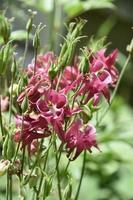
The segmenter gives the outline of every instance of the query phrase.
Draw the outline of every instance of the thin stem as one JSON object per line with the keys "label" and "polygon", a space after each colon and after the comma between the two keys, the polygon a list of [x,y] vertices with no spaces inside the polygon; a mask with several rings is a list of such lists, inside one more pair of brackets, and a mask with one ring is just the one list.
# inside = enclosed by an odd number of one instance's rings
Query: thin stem
{"label": "thin stem", "polygon": [[12,200],[12,175],[9,175],[9,180],[10,192],[9,190],[10,196],[9,200]]}
{"label": "thin stem", "polygon": [[10,99],[9,112],[9,126],[11,122],[12,109],[13,97],[12,99],[13,94],[11,93],[13,93],[13,89],[14,77],[14,73],[12,73],[11,86]]}
{"label": "thin stem", "polygon": [[80,179],[78,187],[74,200],[78,200],[79,195],[81,187],[82,182],[85,169],[86,155],[86,151],[84,151],[84,155],[83,160],[82,169]]}
{"label": "thin stem", "polygon": [[59,75],[56,87],[56,91],[57,91],[62,77],[63,73],[62,69]]}
{"label": "thin stem", "polygon": [[99,125],[102,121],[105,116],[109,110],[114,100],[119,87],[121,81],[125,71],[131,58],[131,54],[129,52],[129,54],[124,65],[122,69],[118,80],[115,88],[113,93],[111,97],[110,104],[109,105],[103,114],[98,121],[96,125],[96,126],[100,126]]}
{"label": "thin stem", "polygon": [[37,54],[38,50],[39,49],[35,48],[34,59],[35,57],[34,68],[34,75],[35,77],[36,70],[37,58]]}
{"label": "thin stem", "polygon": [[[61,183],[60,178],[59,165],[58,167],[59,162],[57,154],[57,150],[56,141],[54,141],[54,143],[56,154],[55,159],[56,157],[56,166],[57,176],[58,186],[59,200],[62,200],[61,188],[60,181]],[[59,156],[59,158],[60,158],[60,157]]]}
{"label": "thin stem", "polygon": [[24,56],[23,62],[23,66],[25,66],[26,57],[28,49],[29,37],[29,32],[27,32],[27,36],[25,46],[24,54],[23,58]]}
{"label": "thin stem", "polygon": [[6,200],[8,200],[9,188],[9,176],[7,172],[7,178],[6,191]]}
{"label": "thin stem", "polygon": [[23,149],[22,159],[21,164],[21,169],[22,179],[23,177],[23,172],[24,166],[25,154],[25,146]]}
{"label": "thin stem", "polygon": [[[51,137],[49,142],[49,146],[47,152],[46,157],[44,162],[43,171],[45,171],[48,158],[50,147],[51,149],[52,143],[52,137]],[[39,199],[39,196],[41,189],[44,176],[43,173],[42,173],[39,185],[37,194],[36,199],[37,200]]]}
{"label": "thin stem", "polygon": [[27,184],[33,172],[33,171],[35,168],[37,164],[39,159],[40,159],[40,154],[42,147],[43,143],[43,139],[42,139],[39,150],[37,154],[36,160],[35,161],[30,172],[30,173],[26,179],[24,183],[25,184]]}
{"label": "thin stem", "polygon": [[70,164],[70,160],[69,160],[64,171],[64,175],[68,174],[67,173],[68,168]]}
{"label": "thin stem", "polygon": [[20,142],[19,142],[16,150],[15,153],[13,160],[12,166],[13,165],[16,159],[20,146]]}
{"label": "thin stem", "polygon": [[54,40],[55,36],[55,31],[54,33],[55,25],[55,16],[56,6],[56,2],[57,1],[53,0],[53,8],[50,14],[49,21],[49,38],[50,50],[53,50],[54,48],[55,38]]}
{"label": "thin stem", "polygon": [[1,104],[1,93],[0,95],[0,125],[2,136],[3,140],[4,139],[4,135],[3,124],[2,117]]}

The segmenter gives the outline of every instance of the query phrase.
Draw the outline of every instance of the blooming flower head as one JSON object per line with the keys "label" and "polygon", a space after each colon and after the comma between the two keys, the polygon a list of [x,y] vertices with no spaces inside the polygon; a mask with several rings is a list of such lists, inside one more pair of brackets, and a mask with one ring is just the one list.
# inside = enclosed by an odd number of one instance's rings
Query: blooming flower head
{"label": "blooming flower head", "polygon": [[[41,74],[40,73],[44,74],[48,73],[49,67],[50,67],[52,63],[54,63],[56,59],[54,53],[52,52],[47,52],[47,53],[43,55],[39,55],[37,56],[36,69],[36,73],[39,74],[37,73]],[[34,65],[35,61],[33,60],[31,64],[28,65],[28,70],[27,68],[28,76],[31,77],[34,73]]]}
{"label": "blooming flower head", "polygon": [[[88,124],[85,128],[82,122],[82,120],[78,119],[76,120],[78,121],[73,122],[69,129],[67,131],[65,135],[65,142],[64,142],[66,145],[66,150],[69,158],[72,160],[76,159],[82,151],[87,150],[90,152],[92,151],[91,148],[93,147],[97,147],[96,140],[95,136],[96,130],[91,124]],[[73,154],[74,151],[74,156]],[[72,158],[71,156],[72,154]]]}
{"label": "blooming flower head", "polygon": [[105,53],[106,49],[102,49],[100,50],[95,54],[90,62],[90,72],[96,72],[94,73],[101,71],[101,72],[104,71],[110,72],[109,73],[112,79],[112,85],[115,84],[118,78],[119,73],[118,72],[117,68],[115,66],[115,62],[118,54],[118,50],[117,49],[115,50],[107,56],[105,56]]}

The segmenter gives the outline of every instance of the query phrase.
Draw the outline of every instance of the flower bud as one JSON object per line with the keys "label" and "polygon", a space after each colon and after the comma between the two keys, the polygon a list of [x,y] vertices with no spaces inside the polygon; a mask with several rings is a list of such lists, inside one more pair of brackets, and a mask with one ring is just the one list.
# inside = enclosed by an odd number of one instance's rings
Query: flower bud
{"label": "flower bud", "polygon": [[45,184],[45,198],[49,195],[52,187],[52,177],[48,177],[47,179],[46,177]]}
{"label": "flower bud", "polygon": [[6,152],[7,156],[7,160],[8,158],[9,160],[13,158],[15,151],[15,146],[13,141],[10,135],[9,137],[7,149],[7,154]]}
{"label": "flower bud", "polygon": [[70,182],[66,187],[64,191],[64,194],[63,195],[65,200],[70,200],[72,195],[72,183]]}
{"label": "flower bud", "polygon": [[27,95],[26,95],[23,100],[21,106],[22,112],[25,113],[28,109],[28,100]]}
{"label": "flower bud", "polygon": [[38,13],[35,11],[33,11],[29,9],[28,12],[29,10],[30,16],[30,17],[26,25],[26,29],[29,34],[32,30],[33,20],[34,16]]}
{"label": "flower bud", "polygon": [[0,176],[3,176],[7,171],[10,165],[10,161],[8,160],[1,160],[0,163]]}
{"label": "flower bud", "polygon": [[10,56],[11,44],[9,43],[7,44],[1,48],[0,53],[0,75],[1,75],[5,74],[10,58]]}
{"label": "flower bud", "polygon": [[127,50],[129,53],[133,53],[133,39],[132,39],[130,44],[128,45],[127,46]]}
{"label": "flower bud", "polygon": [[32,174],[29,179],[29,184],[30,188],[37,186],[36,185],[38,180],[38,176],[34,174]]}
{"label": "flower bud", "polygon": [[2,154],[4,158],[7,158],[7,150],[9,138],[9,135],[7,134],[4,141],[3,146]]}
{"label": "flower bud", "polygon": [[11,25],[9,21],[4,15],[0,15],[0,34],[3,38],[5,45],[9,40],[11,32]]}

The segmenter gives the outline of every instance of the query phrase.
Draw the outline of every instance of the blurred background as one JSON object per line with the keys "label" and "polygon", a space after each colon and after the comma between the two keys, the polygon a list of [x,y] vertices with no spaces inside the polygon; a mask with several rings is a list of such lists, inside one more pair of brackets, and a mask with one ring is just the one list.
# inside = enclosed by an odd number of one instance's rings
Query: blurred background
{"label": "blurred background", "polygon": [[[78,17],[87,19],[87,23],[82,34],[88,36],[81,41],[79,45],[83,46],[87,44],[89,40],[92,36],[97,39],[101,38],[106,36],[106,43],[110,42],[109,51],[113,50],[114,48],[118,48],[119,54],[117,61],[117,65],[120,71],[121,70],[126,60],[128,54],[126,50],[127,45],[129,44],[133,36],[133,0],[84,0],[4,0],[0,0],[0,10],[6,9],[6,14],[9,18],[14,17],[12,32],[12,37],[17,45],[18,56],[22,55],[24,48],[26,35],[25,28],[28,17],[27,9],[37,10],[38,12],[36,18],[35,16],[34,24],[38,24],[41,22],[47,26],[41,33],[41,46],[44,52],[52,48],[58,54],[60,50],[60,43],[62,43],[62,37],[60,37],[59,33],[65,36],[66,30],[64,24],[69,22]],[[101,126],[97,131],[97,136],[101,152],[94,151],[93,155],[88,155],[85,176],[79,199],[90,200],[133,200],[133,121],[133,58],[129,64],[120,85],[119,91],[111,109],[103,120]],[[74,162],[73,162],[70,169],[75,179],[75,184],[79,177],[81,164],[81,158],[79,158]],[[5,193],[5,179],[0,178],[0,199],[3,199],[2,195]],[[30,44],[26,62],[28,64],[31,60],[33,56],[32,40]],[[50,41],[51,46],[48,45]]]}

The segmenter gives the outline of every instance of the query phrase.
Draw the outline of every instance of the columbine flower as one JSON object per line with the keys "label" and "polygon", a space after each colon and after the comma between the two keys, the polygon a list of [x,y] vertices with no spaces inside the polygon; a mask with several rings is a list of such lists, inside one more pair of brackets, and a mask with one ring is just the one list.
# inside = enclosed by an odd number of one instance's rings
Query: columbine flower
{"label": "columbine flower", "polygon": [[[29,115],[24,117],[23,121],[22,123],[22,118],[21,116],[17,116],[16,119],[16,126],[18,130],[16,132],[13,137],[14,141],[17,142],[22,142],[22,147],[28,146],[28,149],[31,149],[31,145],[32,145],[34,140],[41,138],[44,138],[50,136],[51,134],[48,128],[48,124],[46,120],[43,116],[39,115],[40,116],[36,115],[29,116]],[[22,124],[23,122],[23,126]]]}
{"label": "columbine flower", "polygon": [[89,150],[87,151],[91,152],[91,149],[93,146],[97,148],[97,145],[95,137],[96,130],[93,126],[89,124],[85,127],[80,119],[77,119],[77,121],[73,122],[69,129],[68,130],[65,134],[65,140],[62,142],[66,144],[66,150],[68,154],[68,157],[72,160],[76,159],[81,152],[85,150]]}
{"label": "columbine flower", "polygon": [[[37,75],[38,73],[42,73],[44,74],[48,73],[49,68],[51,65],[51,64],[55,62],[56,58],[53,52],[49,52],[43,55],[38,55],[37,58],[36,67],[36,71]],[[32,63],[28,65],[28,67],[27,71],[29,76],[31,77],[33,75],[34,71],[34,61],[35,63],[34,59]]]}
{"label": "columbine flower", "polygon": [[51,86],[51,84],[47,76],[46,75],[38,74],[35,76],[31,77],[28,84],[24,91],[20,94],[17,100],[18,102],[22,102],[23,98],[24,100],[24,98],[26,94],[32,106],[34,105],[44,92],[48,90]]}
{"label": "columbine flower", "polygon": [[110,99],[109,84],[113,82],[112,81],[110,74],[106,71],[103,72],[103,73],[98,76],[94,73],[90,74],[87,74],[84,78],[81,88],[76,92],[75,97],[82,95],[86,96],[85,101],[84,99],[84,104],[86,104],[89,100],[93,99],[93,103],[96,107],[100,99],[101,94],[102,96],[103,94],[108,101],[108,103]]}
{"label": "columbine flower", "polygon": [[54,90],[50,90],[43,96],[37,102],[37,106],[38,110],[45,118],[49,124],[53,125],[54,128],[56,132],[59,132],[59,129],[62,130],[62,125],[61,125],[64,119],[64,115],[65,115],[64,111],[64,107],[65,107],[67,101],[65,95],[63,94],[61,94]]}
{"label": "columbine flower", "polygon": [[107,56],[105,56],[105,53],[106,49],[102,49],[96,53],[91,60],[90,65],[90,72],[95,72],[95,73],[100,71],[104,71],[104,70],[108,71],[111,76],[112,80],[112,85],[115,84],[118,78],[119,73],[114,64],[115,64],[116,58],[118,54],[118,50],[117,49],[112,52],[112,53]]}

